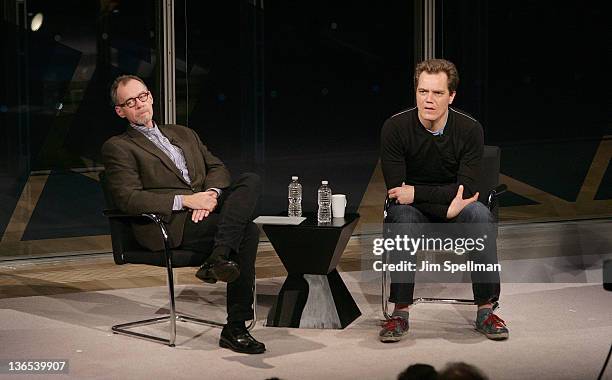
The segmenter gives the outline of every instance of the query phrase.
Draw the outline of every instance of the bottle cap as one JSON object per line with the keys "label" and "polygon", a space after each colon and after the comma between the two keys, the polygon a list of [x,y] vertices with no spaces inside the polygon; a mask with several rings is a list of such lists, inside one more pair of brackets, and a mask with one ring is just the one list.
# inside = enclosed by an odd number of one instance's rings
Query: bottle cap
{"label": "bottle cap", "polygon": [[299,177],[297,176],[292,176],[291,179],[295,181],[296,179],[297,181]]}
{"label": "bottle cap", "polygon": [[321,183],[321,184],[326,185],[328,184],[328,181],[327,180],[323,180]]}

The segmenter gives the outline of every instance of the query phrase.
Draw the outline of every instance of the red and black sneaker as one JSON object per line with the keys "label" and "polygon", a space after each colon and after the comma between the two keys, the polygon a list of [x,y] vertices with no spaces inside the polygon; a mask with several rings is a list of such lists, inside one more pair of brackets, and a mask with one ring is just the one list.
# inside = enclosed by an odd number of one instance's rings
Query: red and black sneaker
{"label": "red and black sneaker", "polygon": [[383,322],[383,327],[379,334],[379,338],[381,342],[388,343],[397,342],[408,332],[409,328],[409,323],[407,319],[397,316],[393,316],[392,318],[387,320]]}
{"label": "red and black sneaker", "polygon": [[488,308],[478,310],[476,322],[475,326],[477,331],[481,332],[483,334],[488,338],[494,340],[503,340],[509,338],[509,332],[503,320],[493,313],[492,309]]}

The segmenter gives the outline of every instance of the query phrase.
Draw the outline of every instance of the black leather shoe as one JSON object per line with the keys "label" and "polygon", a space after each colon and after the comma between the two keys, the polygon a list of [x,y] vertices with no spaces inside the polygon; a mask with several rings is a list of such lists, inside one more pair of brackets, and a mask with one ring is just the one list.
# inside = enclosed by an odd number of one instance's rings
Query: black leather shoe
{"label": "black leather shoe", "polygon": [[228,283],[236,280],[240,274],[240,270],[238,265],[236,262],[222,258],[214,258],[216,259],[206,261],[199,269],[196,273],[196,277],[205,282],[210,283],[216,283],[217,281],[228,282]]}
{"label": "black leather shoe", "polygon": [[266,351],[265,345],[251,336],[249,332],[244,326],[232,327],[226,325],[222,330],[219,342],[220,347],[227,348],[238,353],[255,354],[260,354]]}

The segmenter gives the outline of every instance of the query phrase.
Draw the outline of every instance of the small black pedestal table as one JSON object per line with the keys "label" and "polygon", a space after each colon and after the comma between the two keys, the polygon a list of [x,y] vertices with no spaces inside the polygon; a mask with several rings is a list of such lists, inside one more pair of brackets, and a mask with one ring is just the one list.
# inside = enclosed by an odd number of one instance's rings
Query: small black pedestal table
{"label": "small black pedestal table", "polygon": [[285,327],[343,329],[362,314],[341,278],[336,267],[358,221],[359,214],[351,213],[342,218],[333,218],[330,224],[318,224],[316,214],[304,214],[307,219],[298,225],[286,225],[264,224],[263,229],[287,271],[288,275],[267,318],[267,326]]}

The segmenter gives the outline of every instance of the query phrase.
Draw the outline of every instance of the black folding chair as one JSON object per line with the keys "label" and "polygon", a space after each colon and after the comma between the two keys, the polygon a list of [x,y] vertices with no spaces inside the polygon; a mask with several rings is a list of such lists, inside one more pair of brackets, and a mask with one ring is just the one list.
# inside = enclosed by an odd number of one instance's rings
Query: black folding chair
{"label": "black folding chair", "polygon": [[[101,172],[99,176],[108,209],[104,210],[104,215],[109,219],[114,260],[116,264],[121,265],[128,263],[150,265],[166,268],[170,307],[170,313],[164,316],[115,325],[111,327],[114,333],[125,335],[160,343],[175,347],[176,331],[176,321],[188,322],[215,327],[223,327],[224,323],[202,319],[176,312],[173,268],[188,267],[199,267],[202,263],[202,256],[191,250],[171,249],[169,245],[166,225],[160,216],[153,213],[146,213],[138,215],[132,215],[124,213],[114,208],[114,203],[105,181],[105,173]],[[140,223],[155,223],[158,227],[164,243],[165,250],[154,252],[143,247],[135,240],[132,230],[133,222]],[[165,338],[133,331],[131,329],[147,325],[162,323],[170,321],[169,338]],[[253,290],[253,309],[256,314],[256,289],[254,285]],[[251,330],[255,325],[257,317],[254,313],[254,317],[247,328]]]}

